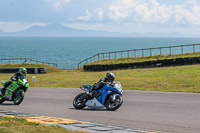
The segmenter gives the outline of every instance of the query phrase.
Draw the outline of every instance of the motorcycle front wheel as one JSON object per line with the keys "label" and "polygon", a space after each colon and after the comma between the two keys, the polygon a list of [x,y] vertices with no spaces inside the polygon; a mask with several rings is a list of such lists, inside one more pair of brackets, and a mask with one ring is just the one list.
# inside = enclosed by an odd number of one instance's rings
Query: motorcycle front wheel
{"label": "motorcycle front wheel", "polygon": [[85,104],[87,101],[88,100],[86,96],[85,95],[87,94],[84,93],[82,93],[78,95],[74,98],[73,102],[73,106],[77,109],[83,109],[86,105]]}
{"label": "motorcycle front wheel", "polygon": [[111,97],[106,101],[105,106],[107,110],[112,111],[116,110],[117,109],[122,105],[123,101],[122,96],[118,95],[117,95],[114,101],[113,101]]}
{"label": "motorcycle front wheel", "polygon": [[15,105],[18,105],[23,101],[24,97],[24,92],[20,91],[17,91],[15,95],[14,96],[13,101]]}

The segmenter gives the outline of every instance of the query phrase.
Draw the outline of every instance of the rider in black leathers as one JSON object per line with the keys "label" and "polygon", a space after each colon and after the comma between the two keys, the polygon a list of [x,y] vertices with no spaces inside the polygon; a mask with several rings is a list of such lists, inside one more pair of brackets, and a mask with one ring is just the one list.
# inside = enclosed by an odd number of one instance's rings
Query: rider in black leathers
{"label": "rider in black leathers", "polygon": [[115,77],[114,73],[109,72],[109,73],[106,74],[106,77],[103,77],[103,78],[99,80],[100,81],[96,83],[91,87],[90,92],[94,91],[92,90],[97,90],[101,88],[105,85],[108,85],[113,86],[113,82],[115,78]]}

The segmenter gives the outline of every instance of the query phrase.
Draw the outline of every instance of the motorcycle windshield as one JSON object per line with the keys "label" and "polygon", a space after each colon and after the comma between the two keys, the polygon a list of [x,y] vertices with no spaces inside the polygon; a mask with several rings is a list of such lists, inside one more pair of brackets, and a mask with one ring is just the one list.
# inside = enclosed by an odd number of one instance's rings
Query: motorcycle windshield
{"label": "motorcycle windshield", "polygon": [[116,89],[122,93],[123,93],[122,86],[120,82],[116,81],[114,87],[112,87]]}
{"label": "motorcycle windshield", "polygon": [[23,84],[26,84],[27,82],[26,77],[24,76],[20,76],[20,80],[21,79]]}

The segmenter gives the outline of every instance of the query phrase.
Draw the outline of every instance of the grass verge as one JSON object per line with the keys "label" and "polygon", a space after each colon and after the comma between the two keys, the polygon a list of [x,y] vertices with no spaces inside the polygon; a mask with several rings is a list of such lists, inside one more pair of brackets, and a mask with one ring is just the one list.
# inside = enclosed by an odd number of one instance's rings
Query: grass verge
{"label": "grass verge", "polygon": [[[163,91],[186,92],[200,92],[200,65],[189,65],[187,66],[168,67],[156,68],[135,69],[121,70],[117,70],[113,71],[116,76],[116,80],[122,83],[123,89],[138,90],[142,90]],[[85,72],[82,70],[61,70],[45,74],[28,74],[27,79],[31,87],[58,87],[73,88],[77,88],[84,84],[93,84],[106,75],[107,71],[99,72]],[[14,74],[0,74],[0,80],[10,80],[10,78]],[[36,76],[36,81],[32,81],[32,76]]]}
{"label": "grass verge", "polygon": [[25,119],[21,118],[14,118],[4,117],[0,116],[0,133],[85,133],[87,132],[79,131],[75,131],[67,130],[59,126],[52,126],[54,125],[49,126],[36,123],[28,122]]}

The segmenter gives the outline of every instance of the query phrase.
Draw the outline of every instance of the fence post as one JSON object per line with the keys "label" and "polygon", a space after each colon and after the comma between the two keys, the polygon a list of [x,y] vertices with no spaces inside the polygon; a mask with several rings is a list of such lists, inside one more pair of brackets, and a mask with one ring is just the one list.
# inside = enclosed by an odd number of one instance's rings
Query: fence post
{"label": "fence post", "polygon": [[142,48],[142,57],[144,57],[144,50]]}
{"label": "fence post", "polygon": [[195,53],[195,45],[193,43],[193,53]]}
{"label": "fence post", "polygon": [[183,46],[181,46],[181,51],[183,56]]}
{"label": "fence post", "polygon": [[129,51],[127,51],[128,57],[129,59]]}
{"label": "fence post", "polygon": [[150,56],[152,56],[152,49],[150,47]]}
{"label": "fence post", "polygon": [[171,47],[169,47],[170,55],[171,57]]}
{"label": "fence post", "polygon": [[159,48],[160,50],[160,56],[162,54],[161,47]]}
{"label": "fence post", "polygon": [[104,59],[104,52],[103,54],[103,61]]}
{"label": "fence post", "polygon": [[79,64],[78,62],[78,67],[77,65],[78,69],[80,69]]}
{"label": "fence post", "polygon": [[136,58],[136,50],[134,50],[134,55]]}

